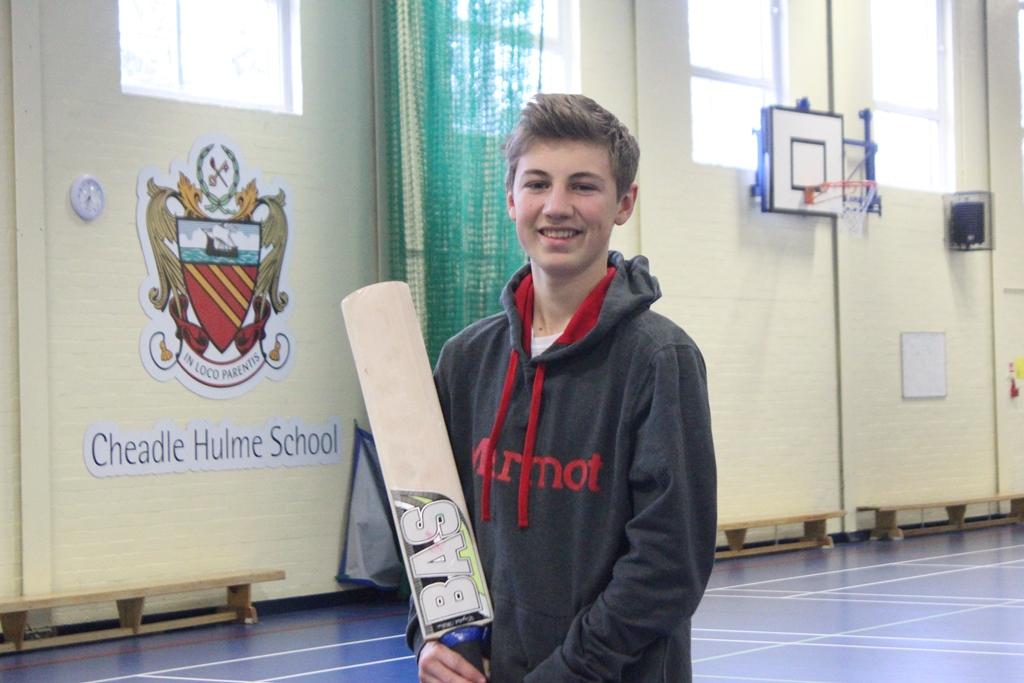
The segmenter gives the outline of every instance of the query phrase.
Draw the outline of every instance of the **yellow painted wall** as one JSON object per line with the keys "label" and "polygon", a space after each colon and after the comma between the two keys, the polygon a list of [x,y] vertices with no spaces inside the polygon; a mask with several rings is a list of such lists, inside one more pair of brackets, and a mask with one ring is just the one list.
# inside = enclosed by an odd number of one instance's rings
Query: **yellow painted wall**
{"label": "yellow painted wall", "polygon": [[[119,91],[116,3],[0,0],[0,140],[0,485],[0,593],[34,592],[258,566],[286,568],[289,580],[256,588],[257,600],[334,591],[346,503],[348,435],[342,465],[99,479],[89,476],[82,461],[82,436],[91,423],[113,420],[126,429],[149,429],[160,419],[261,425],[273,417],[297,417],[314,424],[336,415],[346,427],[363,412],[337,305],[343,295],[377,276],[371,2],[302,2],[304,114],[298,117],[126,96]],[[860,504],[976,495],[1024,488],[1024,399],[1008,399],[1007,364],[1024,353],[1024,240],[1015,229],[1024,213],[1015,2],[1008,0],[954,2],[956,189],[995,191],[996,251],[952,253],[942,243],[941,195],[882,186],[885,216],[870,216],[866,238],[834,233],[830,219],[763,214],[749,195],[750,171],[698,165],[692,161],[685,3],[668,0],[584,0],[580,6],[582,89],[615,111],[637,134],[642,146],[640,210],[614,237],[613,247],[650,256],[665,295],[657,307],[693,334],[707,358],[720,477],[721,518],[844,507],[852,514],[829,530],[864,528],[869,520],[851,513]],[[210,133],[230,135],[250,165],[288,185],[293,237],[288,276],[295,358],[290,376],[226,402],[200,398],[174,381],[158,383],[142,368],[137,341],[148,320],[137,299],[146,271],[135,227],[136,178],[141,168],[183,160],[196,137]],[[867,3],[834,3],[835,108],[846,117],[848,135],[859,133],[856,111],[871,104]],[[791,97],[809,96],[815,108],[826,108],[828,88],[824,2],[789,0],[787,74]],[[946,333],[948,397],[907,402],[900,394],[900,334],[911,330]],[[67,186],[83,171],[98,176],[107,188],[108,210],[94,223],[79,222],[68,207]],[[64,621],[112,616],[84,610],[57,614]],[[161,603],[179,609],[205,600],[200,596]]]}
{"label": "yellow painted wall", "polygon": [[[117,3],[15,2],[0,24],[0,35],[10,45],[9,21],[14,23],[14,62],[0,61],[3,73],[24,86],[24,101],[39,108],[39,116],[10,128],[11,117],[0,118],[0,190],[6,198],[14,179],[7,139],[23,154],[17,161],[19,192],[22,171],[40,176],[39,205],[24,207],[39,219],[38,229],[20,239],[19,252],[38,247],[43,270],[14,277],[13,248],[4,250],[0,305],[5,363],[1,419],[5,421],[0,444],[0,545],[0,590],[26,593],[262,567],[286,569],[287,581],[253,588],[258,599],[336,591],[347,486],[352,420],[364,415],[337,305],[344,294],[376,278],[375,197],[371,22],[369,2],[302,2],[304,106],[300,117],[123,95],[120,90]],[[195,138],[212,133],[228,136],[236,145],[246,165],[287,186],[290,227],[286,281],[289,300],[288,330],[294,345],[291,373],[282,382],[264,380],[244,396],[229,400],[206,400],[173,381],[156,382],[140,362],[139,337],[148,320],[139,302],[139,287],[148,274],[136,230],[136,179],[142,169],[155,166],[165,173],[173,161],[185,161]],[[83,463],[83,437],[90,424],[108,420],[127,430],[147,430],[163,419],[182,426],[195,419],[259,428],[272,418],[298,418],[311,425],[341,418],[341,465],[102,478],[91,477]],[[97,176],[106,187],[107,207],[101,218],[86,224],[73,214],[67,198],[70,183],[80,172]],[[19,422],[44,432],[49,448],[46,469],[25,467],[37,454],[22,446],[20,461],[13,443]],[[32,386],[18,386],[18,364],[42,370],[43,409],[17,411],[18,397],[34,399]],[[9,338],[21,317],[32,319],[31,335],[19,351]],[[5,200],[0,215],[5,243],[14,246],[13,215]],[[208,598],[199,596],[167,601],[183,608]],[[60,615],[61,620],[104,615],[85,611]],[[32,523],[36,532],[19,537],[19,521]],[[7,112],[11,112],[9,79],[3,79]],[[47,313],[41,321],[31,317],[37,306]]]}
{"label": "yellow painted wall", "polygon": [[[1024,200],[1024,177],[1021,166],[1021,94],[1018,61],[1018,38],[1016,28],[1017,4],[1008,0],[986,2],[985,23],[989,40],[976,46],[986,59],[987,77],[983,82],[990,115],[987,122],[990,185],[995,195],[994,213],[1000,225],[997,248],[993,253],[993,302],[995,325],[994,359],[999,483],[1004,492],[1024,490],[1024,400],[1009,397],[1009,364],[1024,355],[1024,270],[1021,266],[1024,253],[1024,234],[1018,229]],[[1017,381],[1018,386],[1024,394],[1024,381]]]}
{"label": "yellow painted wall", "polygon": [[[0,593],[7,595],[17,594],[20,590],[21,576],[19,445],[19,420],[16,268],[17,264],[15,229],[13,124],[11,116],[1,116],[0,121],[0,360],[0,467]],[[5,112],[12,112],[11,55],[11,26],[8,0],[0,0],[0,109]]]}
{"label": "yellow painted wall", "polygon": [[[762,213],[748,192],[754,173],[692,162],[688,56],[685,2],[647,1],[606,3],[582,22],[604,38],[597,49],[583,40],[583,61],[608,62],[609,36],[621,35],[614,63],[636,64],[631,78],[615,70],[584,69],[584,92],[612,101],[632,91],[641,149],[641,219],[637,229],[640,251],[650,256],[666,295],[658,307],[694,335],[708,359],[712,408],[720,472],[720,515],[723,519],[857,506],[874,501],[894,502],[976,495],[1021,488],[1023,430],[1019,402],[1007,398],[1006,367],[1021,336],[1020,279],[1012,273],[1024,253],[1014,231],[1021,216],[1019,93],[1014,2],[952,2],[951,62],[954,85],[955,190],[996,190],[996,252],[951,253],[943,243],[942,194],[882,186],[884,217],[869,216],[866,238],[834,233],[829,219]],[[847,138],[862,133],[857,111],[871,105],[869,3],[833,3],[834,110],[845,116]],[[790,102],[807,95],[815,109],[828,110],[828,49],[824,3],[795,0],[788,3],[786,73]],[[935,330],[946,334],[948,396],[944,399],[904,400],[901,393],[900,333]],[[851,514],[846,521],[847,531],[869,523]]]}
{"label": "yellow painted wall", "polygon": [[[752,171],[695,164],[691,159],[691,133],[686,8],[681,2],[637,2],[637,94],[642,161],[644,209],[641,240],[665,292],[659,309],[682,325],[696,340],[707,359],[713,422],[719,466],[720,515],[723,519],[835,508],[839,502],[838,461],[838,392],[834,324],[833,271],[830,225],[826,219],[763,214],[749,195]],[[756,149],[751,135],[751,155]]]}

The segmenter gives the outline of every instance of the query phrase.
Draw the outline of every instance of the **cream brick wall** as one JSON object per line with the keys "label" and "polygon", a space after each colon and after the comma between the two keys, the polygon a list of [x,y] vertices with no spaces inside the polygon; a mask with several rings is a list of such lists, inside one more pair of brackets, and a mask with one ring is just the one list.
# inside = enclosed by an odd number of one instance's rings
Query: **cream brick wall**
{"label": "cream brick wall", "polygon": [[[636,96],[633,87],[636,77],[635,17],[632,3],[619,0],[587,0],[579,4],[580,76],[582,92],[593,98],[614,113],[635,135],[639,134],[637,116]],[[611,247],[629,257],[641,252],[640,234],[644,202],[637,203],[629,222],[613,229]]]}
{"label": "cream brick wall", "polygon": [[[0,595],[17,594],[21,588],[21,555],[19,502],[20,498],[18,369],[16,244],[14,209],[13,129],[10,115],[0,118],[0,359],[0,476]],[[8,0],[0,0],[0,110],[12,112],[10,7]]]}
{"label": "cream brick wall", "polygon": [[[40,2],[42,148],[34,162],[42,170],[46,287],[17,296],[13,151],[20,142],[7,115],[0,121],[0,346],[6,356],[0,391],[0,593],[14,593],[39,572],[55,589],[257,566],[284,567],[289,580],[256,588],[257,599],[334,591],[347,487],[347,457],[341,466],[93,479],[82,464],[81,439],[88,424],[111,419],[126,429],[149,429],[158,419],[220,421],[253,426],[278,415],[316,422],[337,414],[346,425],[363,412],[336,304],[344,294],[375,277],[373,134],[370,2],[303,2],[305,115],[293,117],[124,96],[119,93],[116,3]],[[581,3],[583,89],[623,117],[642,141],[639,213],[615,235],[614,247],[650,256],[665,293],[658,307],[696,338],[707,359],[719,466],[721,518],[854,507],[877,497],[893,502],[1024,489],[1024,400],[1007,398],[1006,364],[1024,353],[1024,238],[1013,229],[1022,219],[1019,76],[1016,64],[1016,3],[1009,0],[955,2],[954,71],[957,82],[957,188],[996,190],[997,251],[952,253],[942,245],[940,196],[882,187],[886,215],[870,217],[868,237],[834,236],[829,220],[761,213],[747,193],[753,173],[692,163],[685,3],[668,0],[588,0]],[[231,136],[250,165],[286,183],[293,231],[288,277],[296,355],[291,375],[228,402],[200,398],[175,383],[150,379],[138,358],[138,337],[147,320],[136,298],[146,271],[135,230],[135,180],[140,169],[184,158],[196,136],[216,132]],[[871,104],[866,2],[834,3],[835,108],[846,116],[848,137],[860,133],[856,111]],[[807,95],[819,110],[828,105],[824,11],[819,0],[789,0],[788,79],[792,96]],[[900,334],[909,330],[946,333],[948,397],[907,402],[900,394]],[[19,387],[18,310],[35,296],[47,307],[45,334],[28,354],[44,353],[48,393],[47,414],[24,416],[18,410],[31,387]],[[73,217],[66,199],[69,182],[82,171],[99,175],[107,188],[108,211],[87,225]],[[46,477],[27,473],[34,497],[20,495],[19,425],[45,424],[50,445]],[[0,0],[0,101],[12,113],[11,77],[11,19],[25,1]],[[161,600],[156,606],[173,610],[207,603],[214,595]],[[106,609],[57,612],[58,622],[111,616]],[[22,508],[48,533],[42,541],[23,532]],[[846,530],[868,523],[849,515]]]}
{"label": "cream brick wall", "polygon": [[[994,389],[992,278],[990,252],[959,253],[948,250],[943,243],[942,193],[909,191],[883,186],[884,216],[871,218],[869,239],[839,238],[839,310],[842,344],[843,422],[843,460],[848,508],[873,502],[901,502],[987,494],[997,491]],[[946,191],[987,189],[986,116],[983,87],[980,95],[976,83],[984,81],[984,63],[975,46],[985,44],[981,2],[953,2],[950,58],[955,94],[952,110],[956,166],[955,183]],[[837,3],[836,25],[843,27],[836,48],[837,109],[854,122],[857,110],[870,104],[871,63],[867,3]],[[947,396],[943,399],[902,399],[900,333],[915,331],[945,332]],[[910,513],[904,521],[916,521],[921,517]],[[860,519],[862,527],[871,521],[865,516]],[[884,153],[880,150],[878,164],[884,163]]]}
{"label": "cream brick wall", "polygon": [[[954,106],[956,158],[955,190],[988,189],[989,179],[1011,197],[997,202],[997,251],[962,254],[948,251],[942,241],[942,195],[884,187],[885,216],[871,216],[866,239],[833,234],[828,219],[762,214],[746,193],[754,174],[745,171],[697,165],[691,161],[689,81],[685,2],[647,0],[618,3],[633,10],[636,77],[590,86],[593,93],[618,88],[636,93],[637,129],[642,148],[640,250],[651,257],[666,295],[658,307],[694,335],[708,360],[713,419],[720,472],[720,516],[724,518],[855,506],[874,500],[901,502],[930,497],[967,496],[1021,488],[1023,430],[1020,403],[1006,399],[1006,365],[1021,349],[1024,296],[1002,290],[1024,285],[1012,272],[1024,253],[1020,237],[1008,235],[1021,217],[1019,78],[1016,65],[1016,4],[1002,1],[987,4],[1003,18],[986,26],[983,1],[954,2],[951,62],[957,95]],[[871,106],[869,3],[834,3],[835,110],[845,115],[847,138],[861,135],[857,110]],[[827,46],[823,3],[789,1],[787,71],[790,100],[809,95],[814,109],[828,109]],[[900,332],[945,331],[949,394],[946,399],[909,401],[901,396]],[[985,44],[1002,65],[986,73]],[[853,529],[858,521],[850,514],[844,528]]]}
{"label": "cream brick wall", "polygon": [[[1016,28],[1017,4],[1009,0],[987,3],[986,21],[989,38],[987,49],[988,76],[986,82],[990,114],[988,130],[992,190],[995,194],[995,215],[998,222],[997,248],[993,253],[995,328],[995,388],[999,451],[998,467],[1001,489],[1008,492],[1024,490],[1024,400],[1009,398],[1008,365],[1016,358],[1024,356],[1024,270],[1021,266],[1024,249],[1024,235],[1019,229],[1021,208],[1024,204],[1021,158],[1021,93],[1016,58],[1018,51]],[[1024,381],[1017,384],[1024,390]]]}
{"label": "cream brick wall", "polygon": [[[995,491],[992,366],[992,319],[989,254],[980,252],[962,254],[948,251],[942,243],[942,212],[939,197],[919,197],[902,204],[898,190],[886,189],[885,218],[873,222],[869,241],[844,241],[840,283],[843,345],[844,437],[847,491],[852,503],[923,500],[987,494]],[[902,399],[899,334],[912,331],[944,332],[946,336],[947,396],[943,399]]]}
{"label": "cream brick wall", "polygon": [[[285,568],[287,581],[254,587],[256,599],[322,593],[339,589],[334,579],[340,554],[353,418],[364,415],[337,305],[344,294],[376,278],[370,5],[366,2],[307,1],[302,4],[304,115],[290,116],[127,96],[120,93],[116,2],[65,3],[54,0],[40,3],[41,74],[45,217],[47,338],[38,340],[48,356],[50,456],[49,482],[52,514],[52,564],[27,567],[26,572],[50,572],[53,590],[260,567]],[[171,162],[186,159],[195,138],[207,133],[225,134],[236,143],[246,165],[285,184],[290,221],[286,286],[290,297],[288,327],[295,348],[291,372],[283,382],[265,381],[241,398],[221,401],[200,398],[174,381],[161,383],[148,376],[139,358],[139,336],[148,321],[137,296],[147,271],[135,228],[137,175],[151,165],[166,173]],[[85,470],[81,440],[90,423],[110,420],[127,429],[150,429],[157,421],[230,420],[239,426],[258,426],[277,416],[318,424],[335,415],[342,419],[341,465],[95,479]],[[18,592],[17,522],[17,502],[17,462],[5,428],[1,453],[3,519],[0,523],[0,586],[4,593]],[[107,191],[107,210],[88,225],[75,218],[66,199],[70,181],[84,171],[100,177]],[[3,271],[4,339],[15,328],[12,267]],[[17,371],[4,385],[3,420],[16,427]],[[104,617],[107,610],[58,611],[57,621]],[[6,147],[0,147],[0,181],[11,182]],[[192,597],[163,600],[166,608],[188,607],[203,601]],[[4,227],[5,239],[13,244],[13,229]]]}
{"label": "cream brick wall", "polygon": [[720,517],[724,519],[835,508],[839,505],[836,356],[833,310],[833,271],[828,221],[761,214],[748,195],[752,172],[695,165],[691,160],[688,54],[685,5],[672,2],[637,2],[637,90],[642,157],[644,215],[641,230],[643,251],[650,255],[666,295],[658,308],[685,328],[697,340],[707,360],[719,473]]}

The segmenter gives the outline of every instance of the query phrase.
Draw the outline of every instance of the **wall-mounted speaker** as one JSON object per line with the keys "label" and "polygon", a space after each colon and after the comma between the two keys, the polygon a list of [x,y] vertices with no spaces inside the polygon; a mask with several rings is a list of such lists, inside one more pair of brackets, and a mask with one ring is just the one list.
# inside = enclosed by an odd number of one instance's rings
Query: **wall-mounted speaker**
{"label": "wall-mounted speaker", "polygon": [[944,196],[945,240],[950,249],[963,250],[993,249],[992,226],[991,192],[959,192]]}

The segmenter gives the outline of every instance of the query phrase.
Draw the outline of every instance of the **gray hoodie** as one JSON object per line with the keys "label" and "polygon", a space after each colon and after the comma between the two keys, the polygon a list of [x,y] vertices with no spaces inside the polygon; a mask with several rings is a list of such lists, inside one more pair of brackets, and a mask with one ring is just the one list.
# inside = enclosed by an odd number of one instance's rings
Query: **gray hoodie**
{"label": "gray hoodie", "polygon": [[[590,293],[560,338],[537,358],[529,357],[533,281],[527,266],[513,276],[502,295],[503,312],[471,325],[446,343],[434,373],[494,607],[490,655],[492,682],[621,681],[631,683],[690,681],[690,618],[699,603],[712,568],[716,534],[715,465],[703,358],[693,341],[676,325],[648,308],[661,294],[643,256],[627,260],[611,251],[607,278]],[[409,642],[417,650],[422,643],[414,618],[410,619]]]}

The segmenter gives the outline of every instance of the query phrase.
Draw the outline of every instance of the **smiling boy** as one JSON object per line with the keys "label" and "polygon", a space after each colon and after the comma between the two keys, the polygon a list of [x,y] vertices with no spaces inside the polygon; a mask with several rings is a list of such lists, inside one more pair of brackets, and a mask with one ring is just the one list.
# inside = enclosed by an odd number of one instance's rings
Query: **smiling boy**
{"label": "smiling boy", "polygon": [[[435,371],[435,380],[474,526],[495,612],[489,649],[491,682],[617,681],[646,683],[691,681],[690,619],[702,596],[713,562],[716,531],[715,469],[704,361],[694,342],[677,325],[649,309],[661,292],[643,256],[628,260],[608,250],[612,229],[628,221],[637,200],[638,145],[619,120],[591,99],[579,95],[539,95],[528,104],[506,145],[508,213],[530,262],[512,277],[502,295],[503,312],[469,326],[446,343]],[[418,651],[421,682],[483,683],[486,679],[456,653],[435,641],[424,645],[412,618],[408,641]]]}

